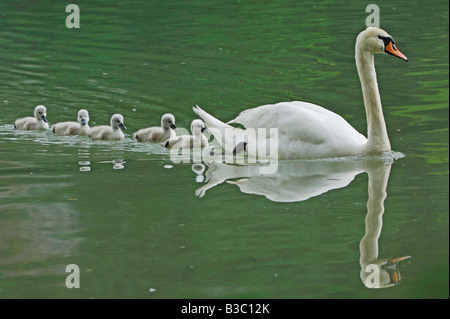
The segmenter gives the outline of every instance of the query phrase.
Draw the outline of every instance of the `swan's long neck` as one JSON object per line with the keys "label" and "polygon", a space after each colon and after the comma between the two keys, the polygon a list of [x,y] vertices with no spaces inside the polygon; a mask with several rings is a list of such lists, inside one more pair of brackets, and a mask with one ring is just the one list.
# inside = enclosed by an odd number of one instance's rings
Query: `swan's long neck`
{"label": "swan's long neck", "polygon": [[361,83],[366,112],[367,124],[368,125],[366,151],[368,153],[380,153],[391,149],[383,113],[374,63],[374,57],[373,53],[367,51],[362,48],[361,43],[358,41],[356,45],[356,54],[355,56],[358,73]]}

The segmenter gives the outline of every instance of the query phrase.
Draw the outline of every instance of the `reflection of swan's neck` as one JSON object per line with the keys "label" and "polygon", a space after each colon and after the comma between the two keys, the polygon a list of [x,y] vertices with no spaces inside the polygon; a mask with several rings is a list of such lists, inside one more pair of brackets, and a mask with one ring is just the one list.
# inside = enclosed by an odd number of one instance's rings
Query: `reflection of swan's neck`
{"label": "reflection of swan's neck", "polygon": [[380,165],[382,166],[368,170],[368,193],[369,197],[367,203],[367,212],[365,220],[365,234],[360,243],[360,257],[361,265],[364,265],[375,262],[378,258],[378,240],[380,236],[382,228],[382,218],[384,211],[384,201],[387,195],[386,189],[391,167],[390,165]]}
{"label": "reflection of swan's neck", "polygon": [[390,150],[391,148],[388,136],[382,109],[381,100],[379,92],[376,73],[374,63],[374,55],[362,47],[363,42],[357,41],[355,58],[358,72],[361,83],[366,113],[368,130],[367,135],[368,140],[366,147],[366,154],[378,153]]}

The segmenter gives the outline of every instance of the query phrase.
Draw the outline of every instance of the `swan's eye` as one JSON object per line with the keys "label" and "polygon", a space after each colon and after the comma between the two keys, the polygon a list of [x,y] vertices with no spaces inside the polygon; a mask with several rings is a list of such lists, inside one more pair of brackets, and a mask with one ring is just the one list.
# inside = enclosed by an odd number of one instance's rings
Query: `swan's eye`
{"label": "swan's eye", "polygon": [[394,39],[390,36],[384,36],[378,35],[378,38],[382,40],[385,46],[385,47],[390,43],[395,44],[395,43]]}

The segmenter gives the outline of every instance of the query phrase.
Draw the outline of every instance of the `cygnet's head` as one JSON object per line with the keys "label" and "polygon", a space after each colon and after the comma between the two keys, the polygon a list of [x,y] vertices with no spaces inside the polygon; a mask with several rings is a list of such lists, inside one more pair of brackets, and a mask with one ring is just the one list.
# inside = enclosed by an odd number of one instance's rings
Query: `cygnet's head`
{"label": "cygnet's head", "polygon": [[177,128],[175,124],[175,118],[172,114],[168,113],[167,113],[163,115],[161,119],[161,127],[163,127],[165,129],[170,129],[168,128],[175,129]]}
{"label": "cygnet's head", "polygon": [[374,53],[386,53],[395,56],[404,60],[408,61],[407,57],[398,50],[395,44],[394,40],[385,30],[375,27],[369,27],[360,33],[357,38],[356,45],[357,49],[362,50],[368,51]]}
{"label": "cygnet's head", "polygon": [[84,125],[88,124],[89,120],[89,114],[87,110],[83,109],[82,109],[80,110],[79,110],[77,118],[78,122],[82,125]]}
{"label": "cygnet's head", "polygon": [[126,128],[124,124],[124,119],[122,115],[120,114],[114,114],[111,118],[110,124],[111,122],[111,127],[116,128],[114,129],[120,128],[124,130],[126,130]]}
{"label": "cygnet's head", "polygon": [[193,135],[198,135],[202,133],[206,130],[206,128],[202,120],[198,119],[196,119],[192,121],[191,126],[191,131]]}
{"label": "cygnet's head", "polygon": [[46,116],[47,116],[46,111],[46,107],[42,105],[39,105],[35,107],[34,114],[35,118],[39,120],[43,120],[44,122],[48,122]]}

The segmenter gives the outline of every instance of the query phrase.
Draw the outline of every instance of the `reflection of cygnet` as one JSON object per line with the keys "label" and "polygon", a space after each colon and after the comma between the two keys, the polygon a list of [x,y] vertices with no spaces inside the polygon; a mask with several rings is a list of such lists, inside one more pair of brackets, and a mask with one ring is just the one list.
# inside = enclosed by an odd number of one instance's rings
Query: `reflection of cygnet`
{"label": "reflection of cygnet", "polygon": [[192,135],[184,135],[178,136],[174,138],[171,138],[164,143],[165,148],[171,148],[175,146],[175,145],[180,148],[186,149],[201,148],[208,146],[208,139],[202,134],[206,129],[202,120],[197,119],[191,122],[191,129]]}
{"label": "reflection of cygnet", "polygon": [[35,107],[34,112],[34,117],[28,117],[17,119],[14,123],[14,128],[18,130],[33,130],[48,129],[49,127],[48,122],[46,116],[46,107],[42,105],[39,105]]}
{"label": "reflection of cygnet", "polygon": [[170,138],[177,136],[173,130],[176,129],[175,118],[172,114],[168,113],[162,116],[161,121],[161,127],[152,127],[141,129],[133,134],[133,138],[139,141],[163,142]]}
{"label": "reflection of cygnet", "polygon": [[192,166],[192,171],[196,173],[197,174],[196,178],[196,182],[198,183],[202,183],[204,181],[204,177],[203,173],[205,169],[205,166],[202,164],[195,164],[193,165]]}
{"label": "reflection of cygnet", "polygon": [[56,123],[52,128],[54,133],[58,135],[88,135],[89,131],[89,124],[88,126],[89,119],[89,115],[87,110],[81,109],[78,113],[77,118],[77,122],[72,121],[62,122]]}
{"label": "reflection of cygnet", "polygon": [[115,165],[113,165],[113,169],[122,169],[126,166],[123,165],[126,163],[123,159],[116,159],[118,160],[114,160],[111,162]]}
{"label": "reflection of cygnet", "polygon": [[124,134],[120,129],[127,129],[124,125],[124,117],[120,114],[114,114],[111,118],[110,122],[110,126],[103,125],[94,127],[90,129],[89,137],[94,140],[119,140],[124,138]]}

